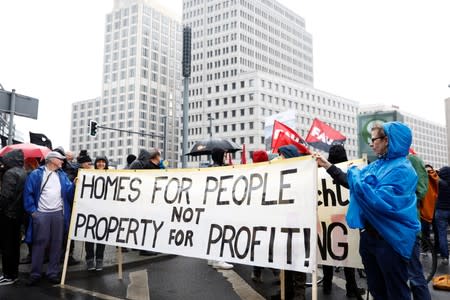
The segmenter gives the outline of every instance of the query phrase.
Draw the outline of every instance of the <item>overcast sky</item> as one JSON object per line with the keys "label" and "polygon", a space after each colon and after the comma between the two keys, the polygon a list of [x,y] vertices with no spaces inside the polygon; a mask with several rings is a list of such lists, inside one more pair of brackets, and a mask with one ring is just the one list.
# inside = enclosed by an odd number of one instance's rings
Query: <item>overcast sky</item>
{"label": "overcast sky", "polygon": [[[444,99],[450,96],[450,0],[375,0],[371,1],[355,0],[279,0],[286,6],[305,19],[307,29],[313,36],[314,66],[314,85],[318,89],[367,104],[378,103],[399,105],[402,110],[445,125]],[[28,130],[47,134],[55,146],[62,145],[68,149],[70,134],[70,111],[72,102],[93,98],[101,94],[104,25],[105,15],[112,10],[113,0],[16,0],[12,1],[0,1],[0,83],[8,90],[15,88],[17,92],[40,99],[39,117],[37,121],[17,117],[19,129],[28,137]],[[181,16],[182,0],[168,0],[171,9]]]}

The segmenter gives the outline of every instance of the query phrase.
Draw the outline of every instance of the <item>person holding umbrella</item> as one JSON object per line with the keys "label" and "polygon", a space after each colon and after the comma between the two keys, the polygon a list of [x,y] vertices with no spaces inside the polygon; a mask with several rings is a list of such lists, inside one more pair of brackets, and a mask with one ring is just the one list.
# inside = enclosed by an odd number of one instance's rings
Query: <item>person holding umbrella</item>
{"label": "person holding umbrella", "polygon": [[[212,165],[209,166],[211,167],[218,167],[225,166],[225,150],[220,148],[213,148],[211,152],[211,156],[213,161]],[[233,265],[228,263],[224,261],[208,260],[208,265],[209,265],[216,269],[224,269],[224,270],[233,268]]]}

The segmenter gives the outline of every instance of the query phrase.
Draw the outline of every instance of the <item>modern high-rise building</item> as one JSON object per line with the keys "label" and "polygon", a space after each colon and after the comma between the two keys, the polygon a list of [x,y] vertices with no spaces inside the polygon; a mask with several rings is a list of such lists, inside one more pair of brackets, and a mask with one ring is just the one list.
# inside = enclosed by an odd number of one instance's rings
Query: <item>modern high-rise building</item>
{"label": "modern high-rise building", "polygon": [[395,111],[402,122],[408,125],[411,129],[413,133],[413,138],[412,147],[417,154],[421,157],[426,164],[430,164],[437,169],[449,164],[448,163],[447,131],[445,126],[412,114],[402,110],[397,106],[379,105],[366,105],[360,107],[360,114],[368,114],[384,112],[390,112]]}
{"label": "modern high-rise building", "polygon": [[[154,147],[164,150],[164,138],[167,144],[166,153],[162,154],[174,167],[179,161],[180,125],[181,77],[182,26],[171,13],[157,6],[151,0],[115,0],[112,12],[106,16],[105,29],[102,95],[98,98],[74,103],[72,109],[71,149],[76,152],[86,148],[91,156],[103,154],[119,166],[123,166],[127,155],[131,153],[137,155],[140,149]],[[99,128],[96,137],[89,136],[88,128],[89,120],[94,120],[101,126],[113,129]],[[140,132],[147,135],[132,134],[126,131]],[[111,130],[119,129],[124,131]]]}
{"label": "modern high-rise building", "polygon": [[[357,156],[356,130],[357,102],[314,89],[313,84],[313,56],[312,35],[307,32],[304,19],[274,0],[183,0],[183,25],[192,28],[192,71],[189,90],[189,145],[208,137],[212,128],[212,136],[230,139],[241,145],[245,143],[248,151],[264,148],[264,119],[270,115],[292,109],[298,111],[297,130],[304,138],[315,117],[329,124],[347,136],[347,148],[350,159]],[[200,161],[194,157],[190,161]],[[236,159],[241,158],[238,152]]]}

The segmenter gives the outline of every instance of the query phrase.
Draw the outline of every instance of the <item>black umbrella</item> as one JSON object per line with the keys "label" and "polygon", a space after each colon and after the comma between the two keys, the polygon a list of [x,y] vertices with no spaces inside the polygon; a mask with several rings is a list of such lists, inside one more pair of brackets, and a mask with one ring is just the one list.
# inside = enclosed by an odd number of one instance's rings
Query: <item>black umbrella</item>
{"label": "black umbrella", "polygon": [[232,153],[236,152],[241,150],[241,148],[235,143],[231,141],[223,139],[215,138],[209,138],[204,140],[200,141],[195,144],[194,145],[191,150],[187,155],[195,156],[212,154],[211,153],[214,148],[218,148],[222,149],[227,152]]}

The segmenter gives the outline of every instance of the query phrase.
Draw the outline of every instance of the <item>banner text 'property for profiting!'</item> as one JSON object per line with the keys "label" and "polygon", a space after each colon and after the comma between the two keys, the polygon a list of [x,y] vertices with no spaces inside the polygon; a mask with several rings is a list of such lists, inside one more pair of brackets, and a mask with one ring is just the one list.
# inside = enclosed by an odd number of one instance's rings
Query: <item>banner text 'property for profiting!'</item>
{"label": "banner text 'property for profiting!'", "polygon": [[282,269],[311,272],[316,266],[317,222],[316,216],[317,202],[317,163],[310,157],[265,163],[221,168],[158,170],[127,170],[115,171],[83,170],[79,172],[71,228],[72,239],[207,259],[212,259]]}

